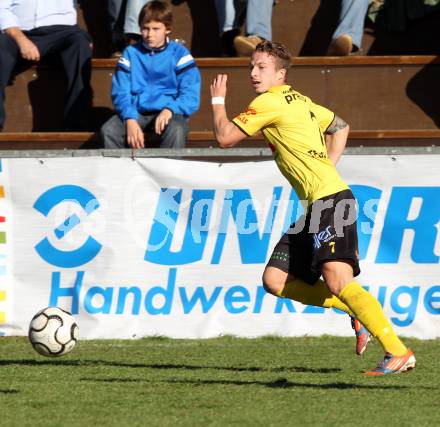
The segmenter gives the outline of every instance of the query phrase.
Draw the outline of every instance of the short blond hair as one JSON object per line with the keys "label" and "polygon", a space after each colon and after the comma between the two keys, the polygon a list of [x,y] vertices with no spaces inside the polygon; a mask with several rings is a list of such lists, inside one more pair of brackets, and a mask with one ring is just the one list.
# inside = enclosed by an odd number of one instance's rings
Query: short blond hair
{"label": "short blond hair", "polygon": [[255,48],[255,52],[263,52],[275,58],[276,66],[277,70],[282,69],[286,69],[286,76],[291,64],[291,54],[283,44],[266,40],[264,40],[258,44]]}

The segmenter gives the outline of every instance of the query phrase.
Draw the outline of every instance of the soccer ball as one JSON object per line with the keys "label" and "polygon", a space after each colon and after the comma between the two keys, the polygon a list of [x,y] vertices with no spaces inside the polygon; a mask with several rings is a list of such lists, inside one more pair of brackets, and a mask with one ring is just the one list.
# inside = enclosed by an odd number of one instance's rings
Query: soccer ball
{"label": "soccer ball", "polygon": [[40,355],[57,357],[69,353],[74,347],[77,341],[79,330],[74,317],[69,312],[57,307],[48,307],[37,312],[30,323],[28,336],[33,347]]}

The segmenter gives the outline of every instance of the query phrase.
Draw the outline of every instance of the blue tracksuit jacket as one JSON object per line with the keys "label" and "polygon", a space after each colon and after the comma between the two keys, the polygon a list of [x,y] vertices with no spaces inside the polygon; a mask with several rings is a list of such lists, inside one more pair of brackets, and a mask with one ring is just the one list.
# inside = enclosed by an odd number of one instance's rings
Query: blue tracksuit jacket
{"label": "blue tracksuit jacket", "polygon": [[137,119],[140,114],[144,114],[158,112],[165,108],[169,109],[175,114],[191,115],[198,110],[200,102],[200,74],[194,59],[186,47],[173,41],[168,42],[163,48],[153,50],[148,48],[142,40],[137,43],[126,48],[118,62],[116,70],[112,80],[112,98],[115,109],[122,120]]}

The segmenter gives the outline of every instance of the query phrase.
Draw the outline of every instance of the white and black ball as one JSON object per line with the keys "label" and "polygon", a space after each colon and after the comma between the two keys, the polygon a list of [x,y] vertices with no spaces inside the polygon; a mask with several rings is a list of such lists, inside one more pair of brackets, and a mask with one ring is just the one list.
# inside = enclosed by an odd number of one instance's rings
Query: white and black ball
{"label": "white and black ball", "polygon": [[75,318],[69,312],[57,307],[48,307],[37,312],[30,323],[28,336],[33,348],[42,355],[53,357],[64,355],[70,352],[75,346],[78,338],[79,330]]}

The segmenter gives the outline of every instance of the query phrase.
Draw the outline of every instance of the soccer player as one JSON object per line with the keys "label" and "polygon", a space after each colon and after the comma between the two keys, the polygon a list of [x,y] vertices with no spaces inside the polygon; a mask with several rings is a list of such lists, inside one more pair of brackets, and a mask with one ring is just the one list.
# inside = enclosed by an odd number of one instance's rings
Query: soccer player
{"label": "soccer player", "polygon": [[377,338],[385,352],[385,356],[375,369],[368,371],[366,375],[379,375],[400,373],[415,367],[416,361],[414,353],[401,342],[383,312],[380,303],[353,278],[360,273],[358,260],[356,218],[353,193],[340,177],[335,166],[343,152],[349,132],[347,123],[329,110],[316,104],[293,89],[286,82],[290,61],[290,55],[282,44],[264,41],[257,45],[250,62],[250,79],[257,96],[245,111],[230,121],[225,108],[225,99],[227,91],[227,77],[224,73],[217,76],[210,87],[211,92],[215,134],[220,147],[228,148],[261,130],[274,154],[274,158],[280,170],[295,190],[300,200],[308,202],[302,230],[298,221],[289,229],[276,246],[263,274],[263,283],[266,291],[276,296],[291,299],[309,305],[340,309],[352,317],[357,338],[357,353],[361,354],[365,350],[371,335]]}

